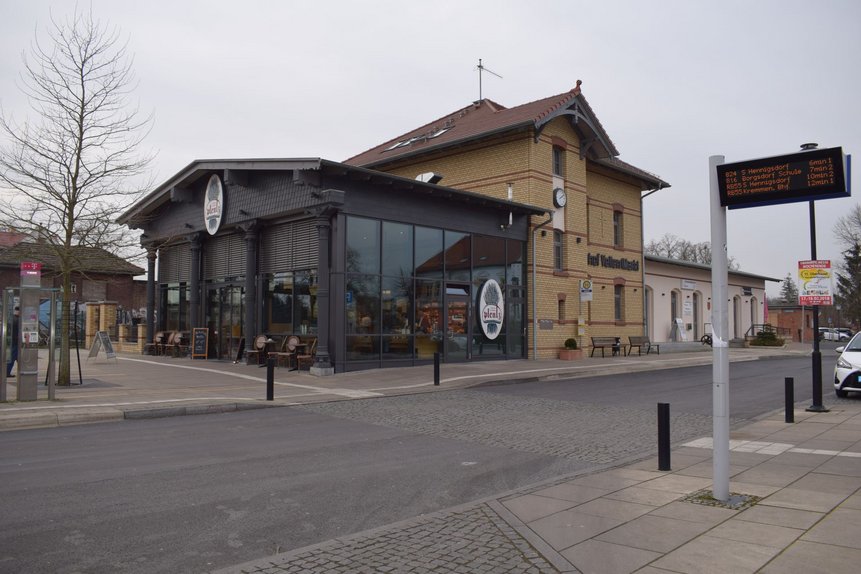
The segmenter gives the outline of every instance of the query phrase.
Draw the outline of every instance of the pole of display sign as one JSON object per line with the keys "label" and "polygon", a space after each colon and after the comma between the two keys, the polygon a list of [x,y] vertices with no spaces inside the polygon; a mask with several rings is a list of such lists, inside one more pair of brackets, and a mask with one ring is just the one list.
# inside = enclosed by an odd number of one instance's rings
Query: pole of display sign
{"label": "pole of display sign", "polygon": [[[822,404],[822,362],[819,337],[819,305],[812,305],[813,325],[813,342],[812,365],[812,403],[806,410],[810,412],[828,412],[829,410]],[[817,257],[815,217],[815,211],[814,202],[812,199],[809,203],[810,235],[811,245],[811,259],[815,261]]]}
{"label": "pole of display sign", "polygon": [[717,166],[724,163],[724,156],[710,156],[709,161],[711,242],[712,250],[712,270],[713,391],[713,498],[723,501],[729,500],[729,381],[728,286],[726,207],[721,206],[717,173]]}

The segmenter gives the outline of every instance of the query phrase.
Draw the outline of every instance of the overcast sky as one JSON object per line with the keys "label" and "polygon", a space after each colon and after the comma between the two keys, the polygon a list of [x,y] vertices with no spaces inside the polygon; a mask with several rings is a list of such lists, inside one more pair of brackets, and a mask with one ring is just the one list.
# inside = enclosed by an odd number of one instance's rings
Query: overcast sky
{"label": "overcast sky", "polygon": [[[101,22],[117,27],[128,40],[138,84],[135,95],[143,112],[154,111],[155,123],[146,144],[158,154],[153,176],[160,184],[195,159],[259,157],[321,157],[338,162],[479,99],[478,59],[503,78],[484,75],[483,96],[509,107],[567,91],[582,79],[582,91],[625,161],[656,174],[673,186],[644,200],[645,242],[669,232],[694,242],[709,241],[708,156],[724,155],[727,162],[792,153],[804,142],[815,142],[861,156],[861,2],[856,0],[586,1],[575,0],[293,1],[80,0]],[[807,203],[729,211],[728,250],[745,271],[781,279],[797,270],[797,260],[811,258]],[[58,0],[0,0],[0,99],[5,113],[21,120],[29,111],[17,88],[22,53],[49,22],[50,15],[66,17],[76,4]],[[842,259],[831,230],[837,218],[859,201],[860,188],[852,198],[816,202],[818,258]],[[780,284],[769,284],[769,293],[777,294]]]}

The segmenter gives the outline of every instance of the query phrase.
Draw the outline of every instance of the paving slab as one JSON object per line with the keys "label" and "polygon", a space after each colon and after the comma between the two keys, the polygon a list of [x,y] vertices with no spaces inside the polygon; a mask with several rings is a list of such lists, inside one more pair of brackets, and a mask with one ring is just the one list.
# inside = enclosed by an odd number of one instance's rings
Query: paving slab
{"label": "paving slab", "polygon": [[861,510],[848,508],[837,508],[825,517],[802,536],[803,541],[820,543],[853,548],[861,550],[861,537],[859,537],[859,528],[861,528]]}
{"label": "paving slab", "polygon": [[528,527],[552,546],[556,550],[560,552],[583,541],[597,536],[625,522],[624,520],[591,515],[578,512],[574,509],[563,511],[547,517],[528,523]]}
{"label": "paving slab", "polygon": [[708,536],[749,543],[781,549],[785,548],[805,533],[804,529],[750,522],[741,519],[741,515],[725,521],[709,531]]}
{"label": "paving slab", "polygon": [[595,537],[597,540],[661,553],[667,553],[710,529],[712,524],[691,522],[647,514],[621,525]]}
{"label": "paving slab", "polygon": [[801,540],[795,543],[762,568],[761,574],[785,574],[789,572],[797,572],[807,574],[857,574],[861,561],[861,550],[811,542]]}
{"label": "paving slab", "polygon": [[659,553],[595,540],[588,540],[562,552],[563,556],[584,574],[628,574],[636,571],[663,555]]}
{"label": "paving slab", "polygon": [[724,574],[728,573],[743,574],[756,572],[780,551],[776,548],[707,536],[700,536],[654,562],[654,566],[681,573],[700,574]]}
{"label": "paving slab", "polygon": [[810,528],[824,517],[824,513],[771,506],[759,504],[744,510],[736,517],[731,520],[742,520],[756,523],[780,526],[799,528],[805,530]]}

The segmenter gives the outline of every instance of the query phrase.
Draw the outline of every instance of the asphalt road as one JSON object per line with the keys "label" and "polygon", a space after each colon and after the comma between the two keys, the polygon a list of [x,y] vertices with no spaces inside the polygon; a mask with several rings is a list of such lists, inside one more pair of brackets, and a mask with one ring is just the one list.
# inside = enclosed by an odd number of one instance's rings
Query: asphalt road
{"label": "asphalt road", "polygon": [[[672,402],[674,442],[706,435],[710,429],[710,367],[523,385],[514,385],[223,414],[0,433],[0,572],[199,572],[234,564],[397,521],[579,470],[612,463],[655,451],[654,403]],[[800,401],[803,397],[805,365],[809,376],[809,359],[785,359],[732,364],[731,396],[745,407],[731,407],[732,418],[747,418],[782,406],[783,376],[796,376]]]}

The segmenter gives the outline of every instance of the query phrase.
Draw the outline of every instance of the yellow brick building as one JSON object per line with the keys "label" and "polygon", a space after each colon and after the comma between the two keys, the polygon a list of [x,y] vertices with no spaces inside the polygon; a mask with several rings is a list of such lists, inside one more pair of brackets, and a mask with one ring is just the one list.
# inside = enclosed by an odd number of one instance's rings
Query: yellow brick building
{"label": "yellow brick building", "polygon": [[658,177],[624,162],[582,94],[579,80],[574,90],[509,109],[485,98],[349,159],[343,163],[425,181],[546,209],[546,217],[531,217],[528,255],[528,357],[554,358],[566,339],[574,337],[588,351],[592,336],[627,336],[644,334],[643,283],[642,193],[670,186]]}

